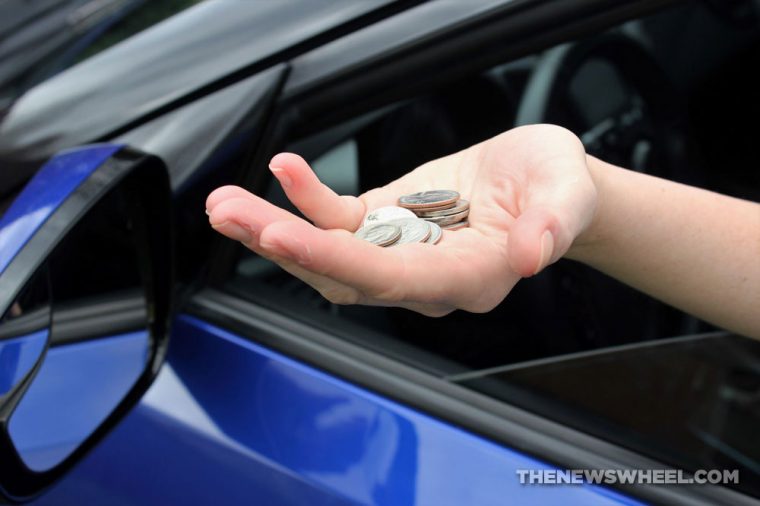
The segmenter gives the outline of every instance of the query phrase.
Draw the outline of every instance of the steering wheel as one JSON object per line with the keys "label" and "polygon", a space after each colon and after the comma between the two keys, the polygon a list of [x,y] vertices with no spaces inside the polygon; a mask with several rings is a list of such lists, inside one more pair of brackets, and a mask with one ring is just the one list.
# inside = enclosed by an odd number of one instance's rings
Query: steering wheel
{"label": "steering wheel", "polygon": [[553,123],[563,125],[578,134],[589,153],[610,162],[635,170],[681,180],[694,180],[686,172],[693,165],[688,148],[682,102],[666,75],[646,50],[635,40],[622,34],[616,33],[559,46],[544,53],[535,66],[518,107],[516,124]]}
{"label": "steering wheel", "polygon": [[[517,111],[516,124],[552,123],[565,126],[579,135],[588,153],[622,167],[692,184],[700,184],[702,165],[688,142],[685,114],[681,98],[650,53],[634,39],[619,32],[556,47],[541,55],[530,76]],[[694,326],[693,319],[655,302],[614,280],[580,264],[560,262],[545,274],[549,292],[573,307],[571,317],[594,346],[618,344],[631,339],[649,339],[664,335],[674,335]]]}

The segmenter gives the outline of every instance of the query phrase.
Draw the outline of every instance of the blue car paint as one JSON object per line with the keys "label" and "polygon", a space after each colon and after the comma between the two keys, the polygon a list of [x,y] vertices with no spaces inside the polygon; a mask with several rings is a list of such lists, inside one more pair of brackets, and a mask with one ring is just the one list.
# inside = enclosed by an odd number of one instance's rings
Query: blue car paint
{"label": "blue car paint", "polygon": [[32,368],[45,349],[49,333],[49,329],[43,329],[26,335],[0,341],[0,397],[4,395],[24,377]]}
{"label": "blue car paint", "polygon": [[28,183],[0,219],[0,273],[4,271],[15,256],[48,218],[85,179],[106,160],[124,146],[116,144],[99,144],[80,147],[62,152],[49,160]]}
{"label": "blue car paint", "polygon": [[181,316],[175,324],[167,362],[150,390],[127,418],[62,481],[33,503],[38,505],[99,504],[136,505],[200,504],[274,504],[278,505],[367,504],[389,505],[618,504],[640,504],[616,492],[589,485],[519,485],[516,469],[551,469],[548,465],[318,370],[190,316]]}
{"label": "blue car paint", "polygon": [[113,410],[132,386],[144,369],[148,352],[148,330],[143,330],[94,340],[58,346],[50,348],[38,373],[10,419],[9,434],[23,461],[33,470],[42,471],[55,466],[73,451],[92,433]]}

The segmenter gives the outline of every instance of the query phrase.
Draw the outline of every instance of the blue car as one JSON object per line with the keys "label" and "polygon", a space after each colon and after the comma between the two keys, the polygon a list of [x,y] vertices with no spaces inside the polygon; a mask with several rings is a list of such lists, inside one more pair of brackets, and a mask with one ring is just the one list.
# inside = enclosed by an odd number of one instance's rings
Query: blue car
{"label": "blue car", "polygon": [[0,496],[4,502],[48,505],[270,504],[274,505],[755,504],[760,496],[760,343],[712,326],[565,259],[516,288],[493,312],[429,318],[402,309],[335,305],[272,263],[211,230],[204,212],[205,197],[220,184],[239,184],[285,208],[293,209],[265,166],[273,154],[285,150],[302,154],[325,183],[340,194],[357,194],[390,181],[426,161],[461,149],[517,125],[546,122],[564,125],[580,135],[588,152],[628,168],[760,201],[760,173],[756,167],[756,129],[739,127],[759,114],[760,10],[755,0],[711,1],[376,0],[190,1],[142,2],[76,51],[79,56],[18,97],[0,122]]}

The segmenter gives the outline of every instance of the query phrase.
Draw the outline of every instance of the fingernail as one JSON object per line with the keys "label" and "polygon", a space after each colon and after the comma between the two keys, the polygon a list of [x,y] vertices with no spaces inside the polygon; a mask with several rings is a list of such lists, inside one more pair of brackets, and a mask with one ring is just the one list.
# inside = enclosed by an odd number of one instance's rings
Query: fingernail
{"label": "fingernail", "polygon": [[213,228],[228,237],[243,243],[249,243],[253,238],[252,231],[236,223],[230,221],[226,221],[220,224],[212,225]]}
{"label": "fingernail", "polygon": [[534,274],[536,274],[544,269],[548,265],[551,260],[552,255],[554,247],[554,243],[553,236],[549,230],[546,230],[541,237],[541,245],[540,257],[539,261],[538,266]]}
{"label": "fingernail", "polygon": [[284,169],[278,167],[274,167],[270,165],[269,168],[270,170],[284,188],[288,188],[292,185],[292,181],[289,175],[285,171]]}
{"label": "fingernail", "polygon": [[205,209],[205,212],[207,216],[210,216],[211,213],[210,212],[208,209]]}
{"label": "fingernail", "polygon": [[290,258],[302,265],[310,264],[311,260],[311,252],[308,246],[297,238],[290,236],[281,236],[272,241],[261,242],[261,245],[265,250],[270,251],[279,256]]}

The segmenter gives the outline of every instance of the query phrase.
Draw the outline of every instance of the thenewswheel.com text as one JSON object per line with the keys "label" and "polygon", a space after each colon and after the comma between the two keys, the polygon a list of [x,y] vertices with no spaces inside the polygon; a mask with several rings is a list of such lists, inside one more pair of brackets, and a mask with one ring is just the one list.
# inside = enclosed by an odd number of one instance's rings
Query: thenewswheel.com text
{"label": "thenewswheel.com text", "polygon": [[577,469],[567,470],[545,469],[517,469],[516,472],[520,483],[530,485],[557,484],[605,484],[609,485],[620,484],[673,484],[677,485],[690,484],[739,484],[739,470],[732,470],[704,469],[689,473],[682,470],[670,469],[627,470],[617,469]]}

